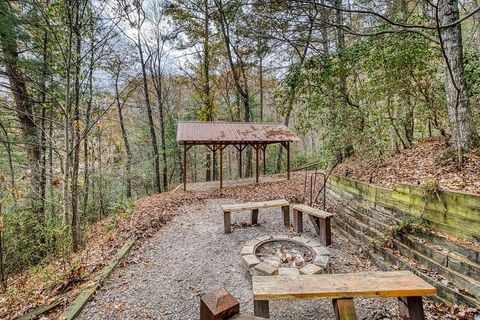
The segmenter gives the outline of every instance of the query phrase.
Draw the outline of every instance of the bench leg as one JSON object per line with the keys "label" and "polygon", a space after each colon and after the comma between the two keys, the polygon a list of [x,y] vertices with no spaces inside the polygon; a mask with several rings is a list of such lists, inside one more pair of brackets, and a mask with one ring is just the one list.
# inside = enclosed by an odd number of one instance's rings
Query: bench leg
{"label": "bench leg", "polygon": [[269,301],[267,300],[254,300],[254,316],[265,318],[269,318]]}
{"label": "bench leg", "polygon": [[353,300],[352,298],[342,298],[340,299],[333,299],[332,301],[336,320],[355,320],[357,319],[354,305]]}
{"label": "bench leg", "polygon": [[314,228],[317,235],[321,236],[320,224],[319,219],[318,217],[312,216],[307,214],[307,216],[312,224]]}
{"label": "bench leg", "polygon": [[231,233],[231,216],[230,212],[226,211],[225,213],[224,211],[224,225],[225,233]]}
{"label": "bench leg", "polygon": [[423,308],[422,297],[398,297],[399,302],[399,306],[400,316],[405,317],[412,320],[424,320],[424,312]]}
{"label": "bench leg", "polygon": [[257,209],[253,209],[251,215],[251,224],[254,225],[258,224],[258,214],[259,210]]}
{"label": "bench leg", "polygon": [[329,217],[325,219],[319,219],[320,223],[319,228],[320,226],[321,236],[320,234],[321,239],[321,243],[326,246],[332,245],[331,244],[331,220]]}
{"label": "bench leg", "polygon": [[303,233],[303,214],[302,212],[295,209],[293,210],[294,224],[294,228],[296,233],[298,234]]}
{"label": "bench leg", "polygon": [[283,222],[285,227],[289,227],[290,223],[290,217],[289,210],[289,206],[284,206],[282,207],[283,217]]}

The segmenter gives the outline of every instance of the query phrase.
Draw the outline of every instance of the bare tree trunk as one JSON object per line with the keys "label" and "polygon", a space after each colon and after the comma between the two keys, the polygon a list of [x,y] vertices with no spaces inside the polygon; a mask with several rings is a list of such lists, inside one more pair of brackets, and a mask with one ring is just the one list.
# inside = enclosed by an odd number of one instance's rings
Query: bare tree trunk
{"label": "bare tree trunk", "polygon": [[463,161],[463,152],[479,146],[479,137],[473,122],[468,100],[463,61],[463,49],[460,23],[454,23],[459,19],[458,0],[439,0],[436,10],[437,21],[439,34],[441,41],[445,62],[445,69],[446,77],[445,86],[447,98],[447,106],[452,136],[452,143],[457,152],[457,158],[460,165]]}
{"label": "bare tree trunk", "polygon": [[[318,13],[316,5],[315,7],[314,7],[314,15],[309,16],[309,27],[307,36],[305,46],[302,51],[298,53],[299,55],[298,69],[292,72],[301,72],[305,60],[308,52],[313,31],[314,24]],[[284,122],[285,126],[289,126],[291,115],[296,97],[297,89],[298,84],[293,84],[290,88],[288,103]],[[276,171],[277,173],[281,171],[282,158],[283,152],[283,146],[279,144],[278,149],[276,167]]]}
{"label": "bare tree trunk", "polygon": [[149,92],[148,85],[148,81],[146,67],[146,63],[144,57],[140,32],[140,29],[138,29],[137,36],[137,48],[139,52],[142,74],[143,84],[145,103],[147,111],[147,114],[150,131],[150,135],[153,154],[154,170],[154,184],[156,192],[161,193],[160,165],[158,148],[154,122],[153,119],[152,111]]}
{"label": "bare tree trunk", "polygon": [[127,160],[126,158],[125,168],[127,176],[126,183],[126,190],[127,198],[132,198],[131,173],[131,169],[132,155],[130,145],[126,128],[124,122],[122,111],[123,106],[121,104],[119,95],[120,95],[118,88],[119,72],[115,76],[115,84],[114,82],[115,90],[115,95],[120,126],[120,127],[124,144]]}
{"label": "bare tree trunk", "polygon": [[[163,188],[166,192],[168,189],[168,171],[167,156],[166,137],[165,133],[164,104],[163,99],[162,99],[160,107],[159,105],[160,119],[160,135],[162,151],[163,168],[162,172],[163,180]],[[158,81],[162,81],[161,79]]]}
{"label": "bare tree trunk", "polygon": [[[7,75],[13,95],[18,118],[20,123],[25,145],[30,171],[30,197],[32,208],[37,217],[39,222],[43,224],[43,217],[38,205],[40,200],[39,195],[41,179],[40,165],[41,157],[41,150],[36,121],[34,113],[33,102],[27,88],[25,79],[19,65],[19,54],[17,50],[17,38],[16,40],[17,31],[13,23],[7,23],[3,26],[9,26],[10,29],[0,31],[0,44],[4,57],[2,63],[5,67]],[[0,4],[0,11],[7,15],[12,15],[10,5],[3,0]]]}
{"label": "bare tree trunk", "polygon": [[165,114],[164,97],[163,77],[162,66],[162,53],[158,51],[160,47],[160,39],[157,38],[156,60],[158,65],[156,67],[154,62],[152,60],[151,68],[151,72],[155,90],[156,94],[159,113],[160,131],[160,136],[162,152],[162,159],[163,163],[162,174],[163,189],[166,191],[168,188],[168,174],[167,157],[166,144],[165,129],[165,125],[164,112]]}
{"label": "bare tree trunk", "polygon": [[75,14],[75,18],[74,31],[76,44],[75,45],[75,72],[74,95],[73,126],[73,151],[72,173],[71,194],[71,201],[72,215],[71,224],[72,244],[72,248],[75,253],[78,250],[79,246],[78,213],[78,182],[80,158],[81,137],[80,128],[80,87],[82,52],[81,53],[82,41],[82,37],[81,33],[82,25],[81,7],[85,5],[82,0],[76,3]]}
{"label": "bare tree trunk", "polygon": [[[203,0],[204,10],[204,25],[203,60],[203,78],[204,84],[203,88],[204,100],[204,106],[206,110],[207,121],[214,121],[213,98],[211,90],[210,77],[210,27],[209,29],[210,21],[210,15],[208,6],[209,4],[209,0]],[[211,181],[213,176],[215,176],[216,164],[211,157],[210,151],[207,147],[206,152],[206,181]]]}
{"label": "bare tree trunk", "polygon": [[[40,186],[40,204],[42,215],[45,211],[46,185],[46,165],[47,167],[46,158],[46,111],[47,107],[46,104],[47,88],[46,86],[48,75],[48,32],[44,31],[42,54],[42,80],[40,96],[41,108],[40,140],[41,146],[41,163]],[[47,3],[48,6],[48,0]]]}
{"label": "bare tree trunk", "polygon": [[262,54],[260,54],[259,65],[259,73],[260,99],[260,122],[263,122],[264,106],[263,78],[263,58]]}
{"label": "bare tree trunk", "polygon": [[72,61],[73,39],[73,3],[67,3],[67,11],[68,19],[70,22],[68,28],[66,56],[64,61],[65,65],[66,83],[64,89],[65,94],[64,113],[64,120],[63,124],[64,128],[63,136],[64,136],[63,175],[62,197],[63,203],[63,208],[62,225],[67,225],[69,221],[71,208],[70,207],[69,187],[70,183],[70,163],[71,159],[70,146],[70,130],[72,125],[70,120],[71,112],[71,79]]}
{"label": "bare tree trunk", "polygon": [[84,170],[84,179],[83,202],[83,213],[86,214],[88,207],[90,187],[90,175],[89,158],[88,154],[89,146],[88,148],[89,139],[87,130],[89,130],[90,126],[91,115],[93,100],[93,72],[95,60],[94,50],[95,46],[94,27],[94,19],[91,18],[92,20],[90,27],[91,38],[90,39],[90,57],[88,77],[88,93],[87,108],[85,116],[85,133],[83,146],[84,146],[83,152]]}
{"label": "bare tree trunk", "polygon": [[[239,96],[241,98],[244,110],[244,122],[250,122],[250,98],[248,85],[248,81],[246,73],[246,65],[236,51],[235,52],[237,56],[237,62],[234,61],[233,56],[229,25],[225,14],[221,0],[215,0],[216,5],[219,13],[219,21],[225,46],[227,58],[233,78],[236,89]],[[246,148],[246,161],[247,165],[245,173],[247,177],[252,175],[252,153],[251,148]]]}
{"label": "bare tree trunk", "polygon": [[48,144],[48,176],[49,196],[49,200],[51,203],[51,208],[50,213],[52,217],[54,216],[56,211],[54,195],[53,181],[53,108],[54,107],[50,106],[49,111],[49,120],[48,137],[49,135]]}

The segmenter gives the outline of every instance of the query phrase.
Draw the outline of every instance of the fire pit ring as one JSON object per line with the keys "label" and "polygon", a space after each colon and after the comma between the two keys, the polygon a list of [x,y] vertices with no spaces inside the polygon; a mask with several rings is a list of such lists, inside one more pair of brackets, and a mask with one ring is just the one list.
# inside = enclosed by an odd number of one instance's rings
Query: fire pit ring
{"label": "fire pit ring", "polygon": [[277,235],[275,236],[266,236],[258,237],[247,242],[241,251],[243,266],[248,275],[268,276],[269,275],[307,275],[324,273],[328,273],[330,269],[329,264],[330,253],[326,247],[316,240],[305,236],[297,236]]}

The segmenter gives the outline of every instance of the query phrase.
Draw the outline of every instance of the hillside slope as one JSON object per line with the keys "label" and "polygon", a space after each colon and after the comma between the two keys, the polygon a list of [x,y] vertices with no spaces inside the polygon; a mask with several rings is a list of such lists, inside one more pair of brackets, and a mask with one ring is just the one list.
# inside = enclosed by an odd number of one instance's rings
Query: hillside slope
{"label": "hillside slope", "polygon": [[450,150],[447,140],[436,138],[423,141],[406,150],[393,154],[384,161],[374,160],[367,162],[356,156],[348,158],[336,167],[335,173],[355,179],[385,187],[392,188],[398,183],[402,183],[421,184],[427,182],[437,183],[442,189],[480,194],[480,150],[471,151],[465,155],[465,163],[463,167],[459,167],[455,162],[454,154]]}

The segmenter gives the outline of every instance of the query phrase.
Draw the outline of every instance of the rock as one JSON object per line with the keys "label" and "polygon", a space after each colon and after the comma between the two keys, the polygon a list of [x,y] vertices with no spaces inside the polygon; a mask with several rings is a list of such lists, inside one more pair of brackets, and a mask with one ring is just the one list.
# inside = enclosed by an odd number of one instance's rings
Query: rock
{"label": "rock", "polygon": [[284,257],[284,253],[283,249],[280,248],[279,250],[278,248],[275,254],[275,256],[276,256],[283,261]]}
{"label": "rock", "polygon": [[276,268],[278,268],[280,266],[280,262],[277,260],[269,259],[265,259],[264,262],[269,264]]}
{"label": "rock", "polygon": [[324,269],[314,264],[309,264],[299,270],[300,274],[305,275],[307,275],[320,274],[324,272]]}
{"label": "rock", "polygon": [[283,262],[289,262],[293,260],[293,256],[289,253],[286,253],[285,256],[285,261]]}
{"label": "rock", "polygon": [[276,267],[274,267],[268,263],[262,262],[253,267],[252,271],[252,275],[259,276],[265,276],[274,275],[278,273],[278,271]]}
{"label": "rock", "polygon": [[301,274],[297,268],[278,268],[278,275],[283,275],[296,276]]}
{"label": "rock", "polygon": [[241,251],[241,255],[243,256],[244,255],[254,254],[254,247],[253,245],[251,246],[244,246]]}
{"label": "rock", "polygon": [[303,257],[299,254],[295,256],[294,262],[296,267],[300,267],[304,265],[305,261]]}
{"label": "rock", "polygon": [[313,264],[314,264],[324,269],[327,269],[329,260],[329,257],[327,256],[317,256],[313,262]]}
{"label": "rock", "polygon": [[253,255],[246,255],[242,256],[242,261],[244,266],[247,270],[260,263],[260,260]]}

